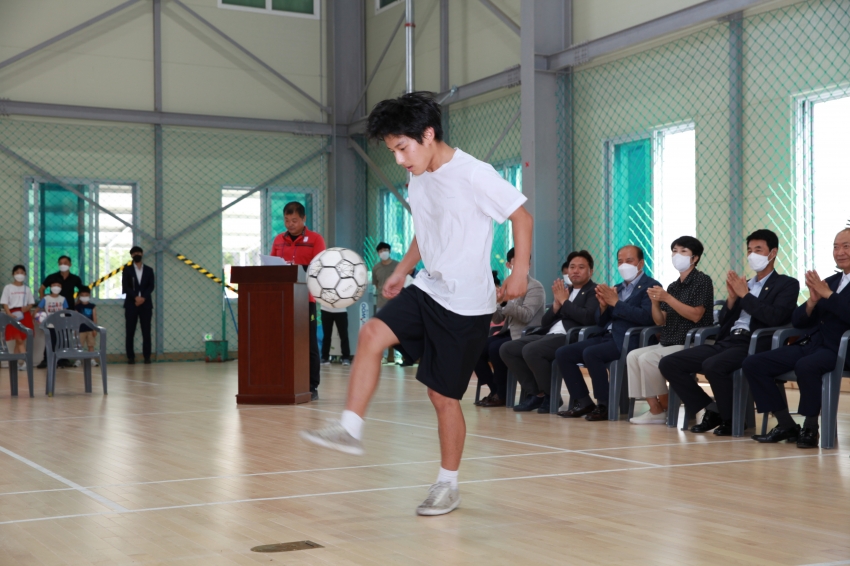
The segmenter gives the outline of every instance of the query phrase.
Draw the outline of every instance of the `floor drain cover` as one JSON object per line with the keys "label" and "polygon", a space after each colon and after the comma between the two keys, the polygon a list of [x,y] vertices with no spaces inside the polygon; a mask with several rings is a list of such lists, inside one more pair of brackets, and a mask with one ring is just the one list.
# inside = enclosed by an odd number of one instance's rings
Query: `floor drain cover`
{"label": "floor drain cover", "polygon": [[281,543],[257,546],[250,549],[251,551],[264,553],[283,552],[301,550],[320,548],[324,547],[311,541],[298,541],[296,542]]}

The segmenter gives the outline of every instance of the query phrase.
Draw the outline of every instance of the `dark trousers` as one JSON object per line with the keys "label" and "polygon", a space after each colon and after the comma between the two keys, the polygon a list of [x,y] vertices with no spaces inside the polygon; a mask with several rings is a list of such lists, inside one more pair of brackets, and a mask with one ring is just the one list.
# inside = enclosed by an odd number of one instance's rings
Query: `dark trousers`
{"label": "dark trousers", "polygon": [[321,362],[318,341],[317,331],[318,327],[317,322],[317,312],[316,303],[311,302],[309,305],[309,322],[310,344],[310,390],[314,391],[318,388],[320,381],[320,366]]}
{"label": "dark trousers", "polygon": [[334,325],[335,323],[340,339],[340,344],[343,359],[350,359],[350,348],[348,330],[348,312],[336,313],[322,311],[323,342],[321,359],[329,359],[331,344],[331,337]]}
{"label": "dark trousers", "polygon": [[620,349],[610,333],[558,348],[556,352],[556,359],[563,378],[573,400],[579,400],[588,396],[589,392],[580,369],[576,364],[583,363],[590,375],[593,387],[593,395],[598,404],[607,405],[609,394],[609,387],[608,364],[620,358]]}
{"label": "dark trousers", "polygon": [[513,372],[525,392],[533,394],[549,393],[551,378],[552,363],[555,359],[556,351],[566,343],[566,337],[562,334],[555,334],[551,335],[537,335],[527,336],[505,343],[500,350],[500,356],[509,369]]}
{"label": "dark trousers", "polygon": [[682,400],[688,412],[694,415],[712,402],[711,398],[696,381],[693,374],[698,373],[705,375],[711,386],[720,415],[724,421],[731,421],[733,416],[733,373],[740,368],[747,355],[750,340],[749,336],[731,336],[711,345],[703,345],[683,350],[662,358],[659,364],[659,370],[675,392]]}
{"label": "dark trousers", "polygon": [[[489,337],[476,365],[474,370],[479,381],[482,384],[488,385],[491,391],[496,394],[502,399],[505,399],[507,386],[507,377],[508,367],[504,362],[498,352],[503,345],[511,341],[510,334],[505,334]],[[492,363],[493,369],[492,371],[488,362]]]}
{"label": "dark trousers", "polygon": [[133,305],[125,307],[125,347],[128,360],[135,360],[134,345],[134,341],[137,323],[140,323],[143,342],[143,355],[145,360],[149,360],[151,356],[151,334],[152,306],[147,306],[137,307]]}
{"label": "dark trousers", "polygon": [[807,345],[792,345],[750,356],[743,363],[743,368],[759,413],[773,412],[787,408],[787,403],[774,378],[792,370],[796,375],[800,393],[799,414],[809,417],[816,417],[820,414],[822,395],[822,375],[835,367],[837,353],[823,346],[817,333]]}

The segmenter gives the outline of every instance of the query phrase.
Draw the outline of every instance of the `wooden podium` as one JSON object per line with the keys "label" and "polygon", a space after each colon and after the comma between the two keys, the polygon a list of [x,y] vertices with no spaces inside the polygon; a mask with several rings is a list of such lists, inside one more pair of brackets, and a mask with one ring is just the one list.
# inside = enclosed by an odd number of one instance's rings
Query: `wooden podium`
{"label": "wooden podium", "polygon": [[307,289],[304,269],[300,266],[232,267],[231,280],[239,285],[238,310],[238,392],[236,398],[238,404],[299,404],[312,400],[309,388],[309,330],[308,309],[309,293]]}

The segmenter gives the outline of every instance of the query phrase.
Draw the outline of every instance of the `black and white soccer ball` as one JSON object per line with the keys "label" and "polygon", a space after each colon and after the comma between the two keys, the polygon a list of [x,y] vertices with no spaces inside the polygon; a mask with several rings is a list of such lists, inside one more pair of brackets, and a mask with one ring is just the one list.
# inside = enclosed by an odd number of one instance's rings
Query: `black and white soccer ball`
{"label": "black and white soccer ball", "polygon": [[351,250],[343,248],[328,248],[313,259],[307,269],[307,285],[310,292],[320,304],[332,308],[345,308],[355,303],[365,292],[368,279],[368,269],[361,256]]}

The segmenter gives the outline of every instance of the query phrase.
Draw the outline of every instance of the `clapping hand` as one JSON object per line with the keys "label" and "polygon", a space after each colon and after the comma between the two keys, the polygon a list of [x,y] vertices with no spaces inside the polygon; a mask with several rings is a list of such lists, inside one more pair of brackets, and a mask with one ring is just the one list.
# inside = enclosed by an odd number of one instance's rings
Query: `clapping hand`
{"label": "clapping hand", "polygon": [[553,293],[554,297],[554,303],[559,306],[563,304],[569,300],[569,292],[564,283],[563,279],[559,279],[554,281],[552,288]]}
{"label": "clapping hand", "polygon": [[734,296],[738,298],[742,298],[748,294],[749,290],[746,278],[738,274],[734,271],[730,270],[727,274],[727,280],[726,282],[730,297]]}
{"label": "clapping hand", "polygon": [[816,271],[812,270],[813,271],[806,271],[805,278],[806,284],[810,292],[810,300],[816,303],[818,301],[822,298],[827,299],[832,295],[832,291],[826,282],[822,280]]}
{"label": "clapping hand", "polygon": [[647,293],[652,302],[655,303],[665,302],[669,297],[668,293],[662,287],[658,286],[654,286],[647,290]]}
{"label": "clapping hand", "polygon": [[615,306],[619,300],[617,289],[604,284],[598,284],[595,290],[596,295],[602,309],[604,311],[606,306]]}

